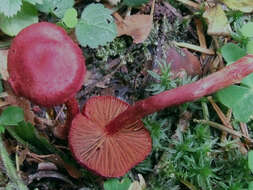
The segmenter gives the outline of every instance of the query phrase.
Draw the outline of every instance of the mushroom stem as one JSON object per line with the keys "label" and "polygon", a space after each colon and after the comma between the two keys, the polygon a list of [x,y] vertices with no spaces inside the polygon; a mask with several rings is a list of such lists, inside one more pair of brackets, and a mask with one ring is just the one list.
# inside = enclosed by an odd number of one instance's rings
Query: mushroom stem
{"label": "mushroom stem", "polygon": [[67,108],[67,116],[66,121],[64,125],[57,126],[54,130],[54,135],[61,139],[66,139],[68,135],[69,129],[71,125],[71,123],[74,117],[80,112],[79,108],[78,103],[75,97],[73,97],[69,99],[65,104]]}
{"label": "mushroom stem", "polygon": [[129,106],[128,109],[120,114],[106,125],[106,131],[108,135],[112,135],[117,132],[123,127],[130,126],[139,120],[148,115],[163,109],[169,107],[181,104],[187,102],[193,101],[202,97],[213,93],[223,88],[227,87],[231,85],[239,82],[248,75],[253,72],[253,55],[247,55],[234,63],[226,67],[221,70],[210,75],[202,79],[197,81],[190,84],[184,85],[174,89],[165,91],[161,93],[137,102],[133,106]]}

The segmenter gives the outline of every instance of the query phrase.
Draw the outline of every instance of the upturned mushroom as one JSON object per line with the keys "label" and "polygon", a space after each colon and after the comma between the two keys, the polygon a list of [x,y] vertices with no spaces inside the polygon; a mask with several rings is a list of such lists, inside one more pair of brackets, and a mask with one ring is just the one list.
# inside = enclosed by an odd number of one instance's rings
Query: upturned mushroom
{"label": "upturned mushroom", "polygon": [[86,70],[84,57],[83,57],[81,49],[72,40],[62,28],[54,24],[46,22],[40,22],[29,26],[22,30],[14,39],[8,53],[8,67],[9,77],[8,81],[16,95],[24,97],[28,99],[32,102],[41,106],[50,107],[65,103],[69,111],[67,123],[63,133],[66,137],[67,134],[71,119],[79,112],[78,104],[74,97],[76,93],[82,86]]}
{"label": "upturned mushroom", "polygon": [[135,165],[144,160],[151,150],[151,138],[148,132],[145,128],[141,120],[144,117],[167,107],[178,105],[186,102],[193,101],[202,97],[213,93],[232,84],[240,82],[242,78],[253,72],[253,55],[248,55],[239,60],[235,63],[228,66],[223,69],[200,80],[171,90],[166,91],[137,102],[132,106],[115,97],[107,96],[102,96],[94,97],[88,100],[81,114],[79,114],[73,119],[69,134],[69,145],[72,152],[77,161],[83,166],[104,177],[118,177],[122,176]]}

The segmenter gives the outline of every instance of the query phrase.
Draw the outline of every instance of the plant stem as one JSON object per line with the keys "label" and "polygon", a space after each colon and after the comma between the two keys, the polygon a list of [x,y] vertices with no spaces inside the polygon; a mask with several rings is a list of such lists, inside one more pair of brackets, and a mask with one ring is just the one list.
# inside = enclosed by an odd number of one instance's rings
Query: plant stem
{"label": "plant stem", "polygon": [[9,178],[12,182],[12,183],[16,184],[17,189],[22,190],[28,190],[27,186],[24,184],[22,180],[16,172],[15,168],[8,154],[3,142],[2,137],[0,134],[0,155],[4,165]]}
{"label": "plant stem", "polygon": [[112,135],[118,131],[123,127],[132,125],[139,120],[148,115],[163,109],[167,107],[175,106],[183,103],[196,100],[202,97],[213,93],[223,88],[227,87],[231,85],[239,82],[246,76],[253,72],[253,55],[247,55],[236,62],[226,67],[221,70],[193,83],[181,86],[177,88],[163,92],[140,101],[136,102],[133,106],[129,106],[127,110],[121,113],[106,126],[106,130],[108,135]]}
{"label": "plant stem", "polygon": [[78,103],[75,97],[73,97],[69,99],[65,104],[67,108],[67,117],[66,121],[64,125],[61,125],[55,128],[54,133],[57,137],[62,139],[66,139],[68,134],[71,123],[74,117],[80,112],[79,108]]}

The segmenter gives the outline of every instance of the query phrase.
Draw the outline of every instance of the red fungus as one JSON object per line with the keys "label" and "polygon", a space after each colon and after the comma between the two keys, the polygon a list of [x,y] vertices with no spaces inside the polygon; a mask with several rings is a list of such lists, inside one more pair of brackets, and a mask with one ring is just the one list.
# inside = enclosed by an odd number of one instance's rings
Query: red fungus
{"label": "red fungus", "polygon": [[82,113],[77,115],[72,122],[72,126],[69,135],[69,145],[75,157],[80,163],[80,164],[101,175],[107,177],[118,177],[124,175],[129,169],[143,160],[149,153],[151,149],[151,139],[148,132],[141,121],[136,122],[130,126],[125,126],[119,132],[112,135],[106,135],[104,127],[119,114],[127,109],[129,105],[121,100],[118,99],[111,96],[105,96],[101,97],[93,97],[87,102]]}
{"label": "red fungus", "polygon": [[80,48],[71,39],[63,29],[57,25],[45,22],[40,22],[29,26],[22,30],[14,39],[11,45],[8,55],[8,62],[9,82],[16,95],[24,97],[39,105],[47,107],[62,104],[68,101],[74,102],[73,106],[68,106],[72,116],[76,115],[78,111],[77,105],[74,98],[76,92],[80,89],[83,82],[86,69],[85,66],[85,61]]}
{"label": "red fungus", "polygon": [[148,155],[151,148],[151,142],[149,134],[145,129],[141,120],[143,117],[170,106],[173,106],[198,99],[206,95],[213,93],[218,90],[238,82],[244,77],[253,72],[253,55],[248,55],[231,65],[196,82],[189,84],[155,95],[143,100],[139,101],[132,106],[130,106],[118,99],[108,96],[104,96],[92,98],[88,101],[82,114],[77,115],[74,119],[71,126],[69,136],[69,142],[71,150],[74,156],[80,164],[101,175],[107,177],[116,177],[123,176],[132,167],[144,159]]}

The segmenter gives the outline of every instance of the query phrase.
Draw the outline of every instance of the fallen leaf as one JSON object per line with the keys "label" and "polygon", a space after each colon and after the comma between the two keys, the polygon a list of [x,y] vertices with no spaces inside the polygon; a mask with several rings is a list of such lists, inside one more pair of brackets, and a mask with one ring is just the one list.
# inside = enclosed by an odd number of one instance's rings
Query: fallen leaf
{"label": "fallen leaf", "polygon": [[134,43],[141,43],[145,41],[145,40],[148,36],[151,30],[152,26],[152,20],[153,22],[152,16],[148,15],[141,14],[139,15],[134,15],[128,16],[122,21],[120,21],[116,20],[117,28],[118,32],[118,36],[124,35],[128,35],[132,37],[134,41]]}
{"label": "fallen leaf", "polygon": [[245,13],[249,13],[253,12],[253,1],[251,0],[222,0],[224,4],[225,4],[231,9],[235,10],[239,10]]}
{"label": "fallen leaf", "polygon": [[8,50],[0,50],[0,73],[3,80],[7,80],[9,77],[9,75],[7,69],[7,60]]}
{"label": "fallen leaf", "polygon": [[231,29],[224,11],[223,10],[221,5],[219,4],[218,4],[214,7],[209,8],[204,12],[203,16],[207,21],[208,25],[208,29],[207,33],[210,35],[216,35],[229,36],[230,34]]}
{"label": "fallen leaf", "polygon": [[180,71],[185,70],[187,74],[192,76],[199,75],[202,73],[201,69],[201,65],[199,61],[199,59],[186,49],[185,48],[181,50],[172,47],[167,50],[167,55],[166,53],[167,59],[167,63],[170,63],[171,65],[171,70],[175,75],[180,72]]}

